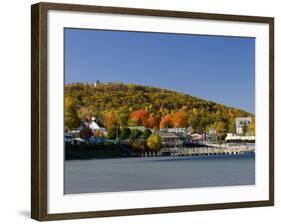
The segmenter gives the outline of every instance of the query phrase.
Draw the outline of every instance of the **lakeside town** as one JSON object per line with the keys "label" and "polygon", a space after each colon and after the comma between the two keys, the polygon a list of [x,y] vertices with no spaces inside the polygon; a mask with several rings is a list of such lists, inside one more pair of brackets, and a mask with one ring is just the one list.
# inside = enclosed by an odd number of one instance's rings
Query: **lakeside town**
{"label": "lakeside town", "polygon": [[64,126],[64,194],[157,190],[250,185],[256,184],[255,115],[255,40],[251,38],[243,38],[220,36],[166,34],[162,33],[113,31],[65,28]]}
{"label": "lakeside town", "polygon": [[[228,107],[187,95],[158,88],[119,83],[102,83],[98,81],[94,84],[80,83],[67,85],[65,103],[65,140],[66,158],[101,158],[143,156],[156,156],[173,155],[178,156],[201,155],[217,155],[232,154],[255,153],[255,116],[249,113],[238,109]],[[90,106],[82,105],[81,103],[85,102]]]}
{"label": "lakeside town", "polygon": [[[116,157],[143,156],[147,157],[171,155],[176,156],[211,155],[240,154],[254,153],[255,149],[255,137],[250,131],[252,122],[252,117],[239,117],[235,119],[235,133],[227,133],[226,130],[220,130],[217,128],[210,128],[207,132],[201,133],[197,133],[191,126],[187,127],[173,127],[165,126],[158,129],[145,127],[144,125],[126,126],[119,126],[117,122],[113,120],[109,130],[96,116],[89,119],[84,117],[81,122],[80,126],[75,129],[66,131],[65,134],[65,140],[66,150],[74,150],[76,155],[80,159],[79,153],[83,153],[86,149],[89,157],[96,157],[96,152],[101,151],[110,152],[104,157]],[[145,109],[136,111],[141,114],[146,113]],[[92,156],[88,152],[92,150]]]}

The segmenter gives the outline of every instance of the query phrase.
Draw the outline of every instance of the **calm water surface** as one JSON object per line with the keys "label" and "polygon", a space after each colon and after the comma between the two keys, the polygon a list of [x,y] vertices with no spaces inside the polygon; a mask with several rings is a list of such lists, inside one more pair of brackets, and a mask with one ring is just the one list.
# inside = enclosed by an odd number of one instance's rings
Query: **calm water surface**
{"label": "calm water surface", "polygon": [[187,157],[169,157],[147,158],[129,158],[107,159],[79,160],[65,161],[65,194],[80,193],[91,193],[104,192],[125,191],[148,190],[161,189],[184,188],[224,186],[241,185],[255,185],[255,155],[234,155],[230,156]]}

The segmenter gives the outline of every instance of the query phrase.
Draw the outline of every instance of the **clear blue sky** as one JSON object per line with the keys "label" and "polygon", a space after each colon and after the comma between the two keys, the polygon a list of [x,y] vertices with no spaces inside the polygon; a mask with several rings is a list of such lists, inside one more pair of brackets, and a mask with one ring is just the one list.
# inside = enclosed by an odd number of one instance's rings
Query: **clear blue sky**
{"label": "clear blue sky", "polygon": [[118,82],[140,84],[164,88],[188,94],[245,110],[254,113],[255,103],[255,38],[249,38],[213,36],[167,34],[134,32],[128,32],[76,29],[65,28],[65,83],[80,82],[94,82],[98,80],[102,82]]}

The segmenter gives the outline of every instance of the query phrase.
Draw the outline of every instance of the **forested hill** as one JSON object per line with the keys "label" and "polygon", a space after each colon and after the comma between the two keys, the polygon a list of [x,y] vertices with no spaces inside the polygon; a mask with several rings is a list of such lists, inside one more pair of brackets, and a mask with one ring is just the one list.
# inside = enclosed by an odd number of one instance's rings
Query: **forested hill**
{"label": "forested hill", "polygon": [[[199,122],[203,122],[202,127],[207,128],[216,125],[220,122],[225,123],[225,126],[229,127],[236,117],[247,116],[254,116],[251,114],[242,110],[229,107],[210,101],[205,100],[186,94],[159,88],[131,84],[115,83],[107,83],[109,84],[99,83],[98,85],[81,83],[65,84],[66,116],[68,112],[72,115],[74,107],[77,111],[79,118],[96,116],[106,124],[108,114],[113,112],[120,115],[122,122],[133,123],[140,126],[143,121],[132,122],[134,119],[134,112],[139,111],[145,111],[148,113],[144,116],[155,118],[158,122],[159,127],[161,120],[168,116],[171,116],[177,112],[185,112],[187,123],[183,125],[195,125]],[[179,124],[175,126],[183,126]]]}

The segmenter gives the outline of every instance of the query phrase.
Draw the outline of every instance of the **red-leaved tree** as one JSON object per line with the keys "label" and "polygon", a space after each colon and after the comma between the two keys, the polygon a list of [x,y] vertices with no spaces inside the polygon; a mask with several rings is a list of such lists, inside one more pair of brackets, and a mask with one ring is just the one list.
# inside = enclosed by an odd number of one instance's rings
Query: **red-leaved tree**
{"label": "red-leaved tree", "polygon": [[169,115],[165,115],[164,118],[163,116],[160,122],[160,128],[169,128],[173,127],[172,120],[172,116],[168,114]]}
{"label": "red-leaved tree", "polygon": [[143,109],[138,109],[140,110],[133,111],[130,116],[130,121],[131,125],[145,125],[146,120],[149,118],[150,113],[147,111]]}
{"label": "red-leaved tree", "polygon": [[187,112],[183,111],[178,111],[172,114],[172,121],[173,127],[181,128],[185,128],[189,126],[188,119],[189,118]]}

